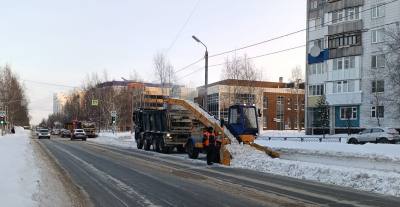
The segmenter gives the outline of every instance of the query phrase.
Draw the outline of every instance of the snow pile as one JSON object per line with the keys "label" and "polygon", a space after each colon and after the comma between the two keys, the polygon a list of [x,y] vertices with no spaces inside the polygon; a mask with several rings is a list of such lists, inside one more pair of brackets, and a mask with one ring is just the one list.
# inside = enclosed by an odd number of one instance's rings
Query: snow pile
{"label": "snow pile", "polygon": [[39,171],[34,163],[33,151],[29,136],[29,131],[25,131],[22,127],[15,127],[16,134],[0,136],[0,190],[0,202],[2,206],[38,206],[38,202],[33,200],[38,190],[38,184],[40,181]]}
{"label": "snow pile", "polygon": [[270,147],[276,150],[293,152],[296,153],[308,154],[319,155],[319,154],[336,156],[359,157],[371,159],[382,159],[394,161],[400,161],[400,145],[384,144],[377,144],[369,143],[362,145],[354,145],[342,143],[316,142],[303,142],[281,141],[277,141],[273,140],[269,141],[265,140],[256,140],[257,144]]}
{"label": "snow pile", "polygon": [[89,141],[102,144],[116,146],[121,147],[132,148],[136,148],[136,143],[134,137],[134,135],[129,132],[123,132],[112,134],[114,133],[107,132],[103,132],[105,133],[100,133],[98,137],[93,139],[88,139],[88,141]]}
{"label": "snow pile", "polygon": [[231,144],[227,146],[233,157],[230,165],[233,167],[249,169],[269,173],[301,179],[316,181],[324,183],[354,188],[360,190],[396,196],[400,197],[400,174],[392,172],[384,172],[371,170],[334,166],[304,162],[284,160],[280,159],[273,159],[264,153],[255,150],[249,146],[244,146]]}

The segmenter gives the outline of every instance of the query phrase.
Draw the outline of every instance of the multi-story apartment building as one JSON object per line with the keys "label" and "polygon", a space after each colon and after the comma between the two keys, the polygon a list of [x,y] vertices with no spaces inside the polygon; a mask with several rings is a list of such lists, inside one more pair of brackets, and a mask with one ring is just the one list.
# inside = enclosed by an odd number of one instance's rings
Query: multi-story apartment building
{"label": "multi-story apartment building", "polygon": [[329,110],[329,127],[331,133],[340,132],[347,128],[360,128],[377,126],[400,127],[400,120],[397,114],[393,113],[396,106],[385,99],[388,94],[390,82],[384,74],[385,66],[385,55],[383,50],[385,41],[385,30],[399,27],[400,17],[400,1],[386,0],[307,0],[307,52],[306,87],[306,123],[307,133],[313,133],[320,128],[320,116],[317,104],[321,96],[325,96]]}
{"label": "multi-story apartment building", "polygon": [[[297,129],[298,123],[301,129],[304,127],[304,83],[300,83],[298,86],[293,83],[276,82],[253,81],[226,79],[208,85],[207,96],[207,110],[212,114],[219,119],[223,119],[227,120],[228,116],[228,110],[231,105],[238,104],[254,104],[257,108],[262,116],[259,121],[260,128],[264,130],[274,130]],[[205,98],[204,86],[197,87],[198,97],[195,98],[195,102],[202,106]]]}
{"label": "multi-story apartment building", "polygon": [[66,94],[62,93],[57,93],[53,94],[53,112],[54,114],[61,113],[66,102],[68,98],[68,96]]}

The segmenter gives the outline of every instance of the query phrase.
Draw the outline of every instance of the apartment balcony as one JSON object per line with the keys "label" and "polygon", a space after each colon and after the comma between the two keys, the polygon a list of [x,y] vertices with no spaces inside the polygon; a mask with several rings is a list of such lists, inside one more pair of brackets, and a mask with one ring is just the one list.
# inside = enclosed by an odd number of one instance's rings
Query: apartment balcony
{"label": "apartment balcony", "polygon": [[350,105],[355,104],[353,105],[361,104],[362,100],[362,92],[360,91],[356,92],[342,93],[334,93],[326,94],[326,99],[330,106],[331,105]]}
{"label": "apartment balcony", "polygon": [[364,0],[339,0],[341,1],[335,0],[328,0],[328,3],[326,8],[326,12],[330,12],[340,10],[346,8],[348,8],[362,6],[364,5]]}
{"label": "apartment balcony", "polygon": [[360,45],[356,46],[345,47],[332,49],[329,50],[329,58],[331,59],[343,57],[352,56],[358,56],[363,54],[363,47]]}
{"label": "apartment balcony", "polygon": [[360,68],[358,67],[359,68],[354,68],[338,70],[329,70],[327,80],[330,81],[344,80],[351,79],[360,79],[361,77]]}
{"label": "apartment balcony", "polygon": [[355,20],[357,21],[352,21],[346,22],[330,25],[328,27],[328,36],[337,34],[346,33],[360,31],[363,29],[363,21],[361,20]]}

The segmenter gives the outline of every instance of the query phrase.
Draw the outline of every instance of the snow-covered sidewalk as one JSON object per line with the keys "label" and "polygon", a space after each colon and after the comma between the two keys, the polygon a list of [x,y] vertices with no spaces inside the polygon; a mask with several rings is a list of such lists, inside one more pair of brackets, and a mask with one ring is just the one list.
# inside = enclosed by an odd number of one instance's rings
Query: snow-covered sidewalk
{"label": "snow-covered sidewalk", "polygon": [[400,197],[400,173],[392,172],[386,172],[374,170],[368,170],[359,168],[345,167],[297,161],[279,159],[273,159],[261,152],[256,151],[249,146],[231,145],[230,144],[229,149],[232,153],[233,158],[231,163],[232,167],[249,169],[269,173],[301,179],[316,181],[324,183],[354,188],[356,189]]}
{"label": "snow-covered sidewalk", "polygon": [[298,153],[318,155],[318,154],[327,155],[338,156],[357,157],[361,157],[371,159],[379,159],[393,161],[400,161],[400,145],[386,144],[379,144],[369,143],[362,145],[353,145],[344,143],[312,142],[283,141],[279,141],[273,140],[269,141],[260,139],[262,140],[256,140],[256,143],[261,145],[270,147],[276,150],[294,152]]}
{"label": "snow-covered sidewalk", "polygon": [[37,191],[38,183],[40,179],[39,171],[34,163],[32,144],[29,138],[29,132],[25,131],[21,128],[16,128],[16,134],[10,135],[0,136],[0,190],[0,202],[2,206],[37,206],[39,205],[35,198]]}

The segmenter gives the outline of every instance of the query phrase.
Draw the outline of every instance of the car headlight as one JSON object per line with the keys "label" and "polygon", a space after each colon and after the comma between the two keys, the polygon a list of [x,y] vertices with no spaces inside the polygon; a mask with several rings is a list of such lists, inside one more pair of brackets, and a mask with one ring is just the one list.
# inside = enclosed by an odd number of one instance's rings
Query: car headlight
{"label": "car headlight", "polygon": [[170,137],[170,134],[168,132],[166,136],[169,137]]}

